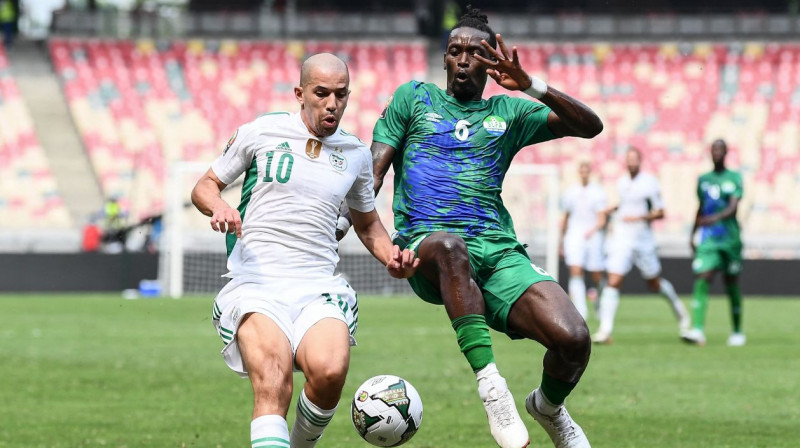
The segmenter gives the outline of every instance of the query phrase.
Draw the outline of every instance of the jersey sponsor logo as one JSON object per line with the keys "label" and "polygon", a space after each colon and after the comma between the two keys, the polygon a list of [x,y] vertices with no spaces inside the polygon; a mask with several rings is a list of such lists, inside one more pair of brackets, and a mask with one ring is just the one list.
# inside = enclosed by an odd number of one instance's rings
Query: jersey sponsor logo
{"label": "jersey sponsor logo", "polygon": [[291,152],[292,152],[292,150],[288,142],[284,140],[284,142],[279,144],[275,146],[274,150],[278,151]]}
{"label": "jersey sponsor logo", "polygon": [[306,154],[309,158],[314,159],[318,158],[321,152],[323,146],[321,141],[314,139],[308,139],[305,150]]}
{"label": "jersey sponsor logo", "polygon": [[491,135],[496,136],[500,136],[504,134],[507,128],[507,123],[501,116],[492,115],[483,120],[483,126],[486,131]]}
{"label": "jersey sponsor logo", "polygon": [[230,138],[223,153],[224,154],[226,154],[235,141],[236,138],[238,134],[238,128]]}
{"label": "jersey sponsor logo", "polygon": [[391,96],[390,96],[386,103],[384,108],[381,114],[380,115],[379,119],[384,119],[386,115],[388,108],[391,103],[393,99],[393,95]]}
{"label": "jersey sponsor logo", "polygon": [[339,171],[345,171],[347,168],[347,159],[340,154],[336,152],[332,152],[329,157],[329,161],[334,168]]}
{"label": "jersey sponsor logo", "polygon": [[429,112],[424,115],[427,121],[433,122],[435,123],[439,123],[443,118],[441,115],[431,112]]}

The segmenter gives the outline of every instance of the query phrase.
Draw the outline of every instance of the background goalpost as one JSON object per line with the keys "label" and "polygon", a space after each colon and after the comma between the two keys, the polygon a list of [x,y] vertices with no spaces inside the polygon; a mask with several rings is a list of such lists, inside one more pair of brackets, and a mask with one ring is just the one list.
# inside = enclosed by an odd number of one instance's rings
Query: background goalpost
{"label": "background goalpost", "polygon": [[[164,214],[164,231],[160,242],[159,279],[164,294],[177,298],[187,294],[214,295],[227,281],[220,276],[226,272],[225,236],[211,230],[208,218],[197,211],[190,202],[191,189],[208,168],[208,164],[177,162],[171,166],[166,184],[166,208]],[[513,219],[518,239],[525,244],[533,262],[558,279],[559,209],[559,170],[556,165],[512,164],[505,178],[502,195],[504,202]],[[407,282],[390,278],[361,244],[352,230],[340,243],[339,251],[341,260],[337,269],[345,276],[357,292],[364,294],[412,294]],[[393,176],[391,171],[387,175],[382,191],[376,200],[376,207],[387,230],[393,233],[393,219],[391,211]],[[240,185],[237,181],[223,192],[223,198],[235,208],[240,198]]]}

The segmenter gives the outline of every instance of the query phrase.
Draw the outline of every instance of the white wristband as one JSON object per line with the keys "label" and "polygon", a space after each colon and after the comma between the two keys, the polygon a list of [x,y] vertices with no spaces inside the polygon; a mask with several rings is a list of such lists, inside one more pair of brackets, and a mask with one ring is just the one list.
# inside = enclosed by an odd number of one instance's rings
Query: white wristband
{"label": "white wristband", "polygon": [[537,77],[531,75],[531,86],[523,91],[523,92],[532,97],[537,99],[541,99],[547,92],[548,85],[544,81]]}
{"label": "white wristband", "polygon": [[342,216],[340,216],[337,221],[336,228],[336,230],[338,230],[342,232],[344,237],[344,235],[346,235],[351,225],[348,219]]}

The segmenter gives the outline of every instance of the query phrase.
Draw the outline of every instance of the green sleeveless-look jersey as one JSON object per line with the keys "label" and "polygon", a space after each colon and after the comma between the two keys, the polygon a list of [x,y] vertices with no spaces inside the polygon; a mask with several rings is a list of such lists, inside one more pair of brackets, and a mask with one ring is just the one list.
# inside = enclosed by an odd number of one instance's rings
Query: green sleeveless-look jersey
{"label": "green sleeveless-look jersey", "polygon": [[395,174],[393,205],[396,230],[405,237],[437,231],[446,231],[469,237],[492,234],[514,234],[513,224],[500,196],[503,180],[514,156],[523,147],[555,138],[547,126],[548,107],[538,102],[501,95],[478,101],[460,102],[435,85],[412,81],[399,87],[375,127],[373,140],[396,148],[393,164]]}

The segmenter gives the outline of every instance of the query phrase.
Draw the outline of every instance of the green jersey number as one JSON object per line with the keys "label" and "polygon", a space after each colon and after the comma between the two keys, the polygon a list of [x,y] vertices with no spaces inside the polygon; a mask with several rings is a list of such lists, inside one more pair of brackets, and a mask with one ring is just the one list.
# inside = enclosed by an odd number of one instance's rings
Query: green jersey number
{"label": "green jersey number", "polygon": [[291,175],[294,159],[292,153],[283,153],[277,162],[277,166],[274,179],[271,174],[272,168],[272,164],[275,153],[271,152],[267,154],[267,160],[265,170],[266,175],[263,179],[264,182],[271,182],[276,180],[280,183],[286,183],[289,179]]}

